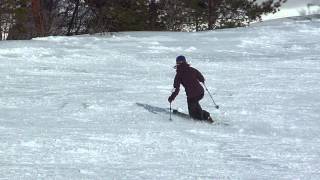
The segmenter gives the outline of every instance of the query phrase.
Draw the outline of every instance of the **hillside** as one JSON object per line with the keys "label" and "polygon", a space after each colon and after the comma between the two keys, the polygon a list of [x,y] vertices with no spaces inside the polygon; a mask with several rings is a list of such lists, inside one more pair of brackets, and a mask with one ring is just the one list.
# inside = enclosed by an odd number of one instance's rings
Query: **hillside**
{"label": "hillside", "polygon": [[[320,179],[320,163],[319,157],[320,141],[320,82],[320,22],[283,19],[250,27],[197,33],[157,32],[127,32],[108,35],[39,38],[28,41],[0,41],[0,162],[0,179],[210,179]],[[175,73],[174,66],[176,55],[184,54],[191,64],[202,72],[206,79],[207,86],[220,106],[220,110],[216,110],[207,93],[201,103],[204,108],[209,110],[217,121],[230,124],[227,126],[195,122],[176,117],[170,122],[168,114],[150,112],[135,103],[142,103],[165,108],[169,107],[167,99],[170,94]],[[183,89],[172,106],[187,113],[185,93]]]}

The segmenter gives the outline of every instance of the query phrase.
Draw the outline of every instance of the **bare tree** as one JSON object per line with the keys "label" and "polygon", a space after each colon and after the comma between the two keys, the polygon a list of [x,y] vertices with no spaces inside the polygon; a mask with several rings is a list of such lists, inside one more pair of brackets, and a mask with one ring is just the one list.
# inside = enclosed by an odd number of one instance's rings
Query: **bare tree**
{"label": "bare tree", "polygon": [[216,22],[218,18],[218,11],[220,4],[221,6],[222,0],[208,0],[208,29],[210,30],[214,29],[214,25]]}
{"label": "bare tree", "polygon": [[1,0],[0,3],[0,24],[1,38],[0,40],[6,40],[10,29],[13,26],[14,22],[14,16],[13,10],[15,6],[14,7],[14,2],[9,0]]}
{"label": "bare tree", "polygon": [[68,26],[67,36],[73,35],[72,34],[72,32],[71,32],[75,25],[76,16],[78,16],[79,7],[80,3],[80,0],[75,0],[74,3],[74,8],[72,14],[71,20],[69,21]]}

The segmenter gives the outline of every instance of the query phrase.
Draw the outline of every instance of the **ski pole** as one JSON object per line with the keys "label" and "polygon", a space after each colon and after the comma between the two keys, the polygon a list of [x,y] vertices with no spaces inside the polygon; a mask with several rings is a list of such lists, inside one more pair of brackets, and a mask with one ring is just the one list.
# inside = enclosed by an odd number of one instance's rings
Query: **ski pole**
{"label": "ski pole", "polygon": [[168,120],[172,121],[171,114],[171,101],[170,104],[170,110],[169,108],[170,112],[170,119]]}
{"label": "ski pole", "polygon": [[212,100],[214,104],[216,109],[219,109],[219,107],[215,102],[211,94],[205,84],[203,82],[203,84],[205,88]]}

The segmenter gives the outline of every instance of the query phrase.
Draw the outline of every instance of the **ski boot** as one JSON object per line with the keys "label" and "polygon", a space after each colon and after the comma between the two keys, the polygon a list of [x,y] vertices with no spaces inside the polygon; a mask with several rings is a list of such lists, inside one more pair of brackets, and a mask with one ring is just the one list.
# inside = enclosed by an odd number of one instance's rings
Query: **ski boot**
{"label": "ski boot", "polygon": [[209,116],[207,120],[209,123],[213,123],[215,121]]}

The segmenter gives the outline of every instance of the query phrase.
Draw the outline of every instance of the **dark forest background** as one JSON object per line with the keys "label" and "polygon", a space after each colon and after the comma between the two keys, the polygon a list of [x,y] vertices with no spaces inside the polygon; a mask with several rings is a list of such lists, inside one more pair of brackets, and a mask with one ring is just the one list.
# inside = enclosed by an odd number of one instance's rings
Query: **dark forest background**
{"label": "dark forest background", "polygon": [[279,11],[280,6],[287,0],[266,0],[261,3],[257,3],[256,0],[0,0],[0,40],[17,40],[30,39],[34,37],[57,35],[65,35],[69,36],[74,35],[126,31],[199,31],[246,26],[253,22],[261,20],[262,14],[274,13]]}

